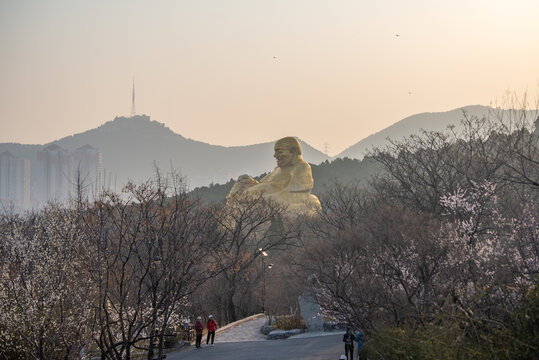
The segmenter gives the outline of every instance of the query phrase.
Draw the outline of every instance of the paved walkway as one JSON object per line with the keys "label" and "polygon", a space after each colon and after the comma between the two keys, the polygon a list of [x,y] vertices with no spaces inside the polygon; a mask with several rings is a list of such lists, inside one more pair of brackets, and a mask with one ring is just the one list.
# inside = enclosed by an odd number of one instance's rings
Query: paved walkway
{"label": "paved walkway", "polygon": [[260,329],[267,319],[264,314],[258,314],[228,325],[218,330],[215,337],[215,347],[205,345],[205,338],[202,339],[203,347],[197,350],[192,346],[179,351],[167,354],[167,360],[205,360],[209,358],[217,360],[236,360],[240,359],[273,360],[298,360],[302,359],[317,360],[337,360],[343,352],[342,337],[343,332],[327,333],[322,332],[312,333],[305,333],[283,340],[266,340],[265,336],[260,333]]}
{"label": "paved walkway", "polygon": [[347,332],[343,331],[337,331],[335,332],[307,332],[289,337],[289,338],[286,339],[299,339],[316,337],[325,336],[330,336],[337,335],[342,336]]}
{"label": "paved walkway", "polygon": [[230,325],[230,327],[226,329],[224,328],[216,334],[215,341],[220,343],[225,342],[234,342],[257,341],[264,341],[266,336],[260,333],[260,328],[266,323],[266,317],[263,313],[258,315],[248,318],[250,320],[241,320],[238,322]]}
{"label": "paved walkway", "polygon": [[215,360],[337,360],[344,352],[344,348],[342,340],[342,335],[329,335],[327,336],[280,340],[253,341],[220,343],[216,336],[216,342],[214,347],[206,347],[204,346],[200,349],[196,349],[192,346],[184,350],[167,354],[166,360],[206,360],[210,359]]}

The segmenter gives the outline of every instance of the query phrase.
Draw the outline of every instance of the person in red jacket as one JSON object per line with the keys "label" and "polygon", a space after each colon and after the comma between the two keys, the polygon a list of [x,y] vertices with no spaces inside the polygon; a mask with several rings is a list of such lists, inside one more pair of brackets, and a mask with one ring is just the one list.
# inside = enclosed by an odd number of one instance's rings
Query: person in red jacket
{"label": "person in red jacket", "polygon": [[196,338],[196,342],[195,344],[197,349],[201,348],[201,342],[204,326],[201,320],[201,317],[199,316],[196,321],[194,328],[195,328]]}
{"label": "person in red jacket", "polygon": [[214,346],[214,342],[215,332],[217,330],[218,326],[212,315],[209,315],[207,325],[206,323],[207,333],[207,345],[208,345],[211,336],[211,346]]}

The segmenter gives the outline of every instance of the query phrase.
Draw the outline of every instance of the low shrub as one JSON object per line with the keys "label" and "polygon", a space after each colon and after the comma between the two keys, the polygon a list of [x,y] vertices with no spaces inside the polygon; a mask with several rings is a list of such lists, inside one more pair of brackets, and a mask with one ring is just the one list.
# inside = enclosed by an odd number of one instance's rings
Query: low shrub
{"label": "low shrub", "polygon": [[301,316],[295,315],[284,315],[282,316],[278,316],[275,325],[276,328],[282,330],[301,329],[305,329],[306,327],[305,323]]}
{"label": "low shrub", "polygon": [[173,348],[179,341],[183,340],[183,336],[184,334],[183,329],[179,328],[177,330],[173,328],[167,328],[165,332],[165,335],[163,341],[163,348]]}

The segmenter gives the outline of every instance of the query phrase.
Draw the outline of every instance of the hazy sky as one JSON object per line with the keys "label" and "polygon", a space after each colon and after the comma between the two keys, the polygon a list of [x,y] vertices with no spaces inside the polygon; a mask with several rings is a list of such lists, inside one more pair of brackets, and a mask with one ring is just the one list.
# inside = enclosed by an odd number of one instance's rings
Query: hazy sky
{"label": "hazy sky", "polygon": [[128,115],[131,107],[131,82],[135,75],[137,113],[149,115],[183,136],[219,145],[244,145],[274,140],[287,135],[298,136],[320,150],[327,141],[331,155],[407,116],[422,112],[448,111],[465,105],[494,103],[510,91],[536,97],[539,81],[539,0],[393,0],[326,0],[272,0],[216,1],[68,0],[0,0],[0,142],[44,143],[93,128],[119,115]]}

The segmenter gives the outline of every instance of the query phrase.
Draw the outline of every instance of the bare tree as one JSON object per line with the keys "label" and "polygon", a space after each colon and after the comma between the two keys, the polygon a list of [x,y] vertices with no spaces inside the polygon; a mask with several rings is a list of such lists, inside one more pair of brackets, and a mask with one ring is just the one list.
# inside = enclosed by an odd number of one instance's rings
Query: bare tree
{"label": "bare tree", "polygon": [[84,277],[80,275],[82,268],[77,256],[83,249],[80,239],[81,230],[77,225],[75,212],[50,204],[40,211],[22,216],[3,216],[1,220],[0,269],[0,307],[2,315],[2,342],[8,346],[0,346],[0,351],[4,358],[19,356],[36,359],[68,359],[77,357],[83,345],[83,340],[88,334],[88,325],[90,289],[85,285]]}
{"label": "bare tree", "polygon": [[130,358],[134,348],[148,350],[148,358],[153,358],[154,348],[162,355],[165,333],[168,327],[173,327],[181,321],[181,309],[186,305],[189,296],[202,283],[216,274],[219,270],[206,267],[203,260],[218,246],[215,237],[217,228],[211,213],[188,197],[179,179],[175,177],[168,182],[161,178],[138,186],[129,183],[124,189],[121,197],[115,194],[107,194],[84,213],[88,252],[85,257],[92,284],[98,290],[93,309],[95,321],[93,337],[95,343],[100,349],[102,358]]}
{"label": "bare tree", "polygon": [[[470,346],[476,346],[494,358],[502,351],[495,343],[497,333],[519,342],[515,313],[527,303],[527,294],[537,287],[539,256],[537,213],[537,136],[522,118],[513,125],[501,125],[491,118],[468,118],[465,114],[462,133],[425,132],[373,152],[373,158],[381,163],[386,172],[372,181],[370,188],[362,189],[337,185],[322,198],[324,210],[319,218],[308,223],[302,237],[306,261],[295,264],[301,277],[306,278],[326,314],[365,330],[379,340],[388,329],[408,329],[412,332],[432,331],[445,326],[458,338],[459,351],[472,351]],[[530,352],[534,344],[521,342],[518,348]],[[485,339],[491,345],[485,346],[479,339]]]}
{"label": "bare tree", "polygon": [[225,271],[220,275],[224,283],[219,286],[224,292],[220,298],[224,306],[226,315],[225,322],[231,322],[237,320],[239,315],[246,315],[245,309],[240,305],[240,301],[252,293],[251,288],[260,279],[255,275],[261,275],[256,268],[257,261],[263,254],[284,248],[294,243],[298,236],[297,230],[286,214],[286,209],[274,203],[266,201],[261,197],[255,198],[246,196],[230,199],[226,206],[216,209],[216,219],[219,224],[220,236],[219,251],[213,254],[212,262]]}

